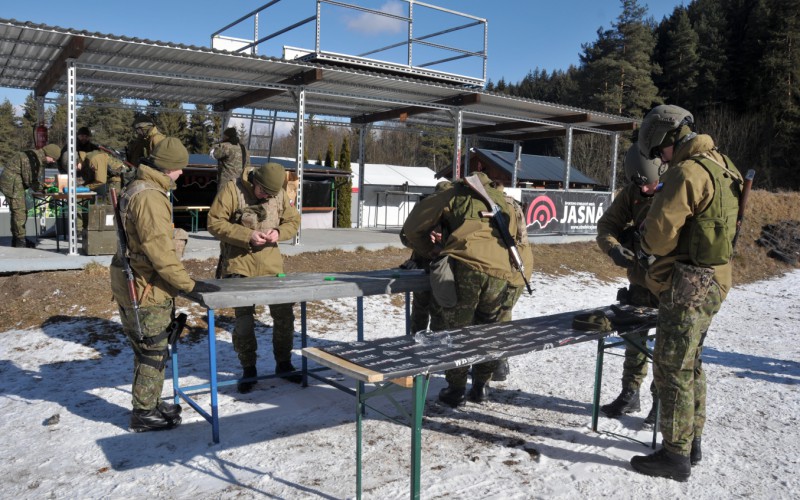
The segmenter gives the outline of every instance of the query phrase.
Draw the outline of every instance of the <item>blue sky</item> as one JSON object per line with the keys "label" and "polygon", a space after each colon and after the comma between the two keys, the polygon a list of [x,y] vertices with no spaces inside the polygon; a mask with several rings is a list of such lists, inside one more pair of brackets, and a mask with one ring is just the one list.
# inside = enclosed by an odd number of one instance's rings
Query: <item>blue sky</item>
{"label": "blue sky", "polygon": [[[570,64],[578,65],[581,44],[595,41],[598,27],[609,28],[620,13],[620,2],[615,0],[428,0],[434,5],[488,20],[488,56],[486,76],[493,81],[517,82],[536,67],[549,70],[566,69]],[[103,33],[203,46],[210,46],[210,34],[266,3],[266,0],[163,0],[159,3],[145,2],[39,0],[35,2],[4,2],[0,17]],[[406,25],[386,18],[366,19],[360,12],[323,5],[322,20],[322,49],[326,51],[359,54],[406,38]],[[276,31],[315,14],[315,0],[283,0],[261,15],[259,36]],[[414,32],[416,36],[467,23],[471,20],[441,13],[416,5]],[[280,57],[284,45],[313,49],[315,25],[311,23],[264,45],[259,50],[260,54]],[[483,48],[483,29],[474,27],[440,37],[433,41],[477,52]],[[473,77],[482,77],[482,61],[478,58],[470,58],[434,67],[440,70]],[[670,14],[676,5],[686,4],[689,0],[640,0],[640,4],[648,7],[649,15],[658,21]],[[344,3],[354,3],[401,14],[405,14],[405,3],[392,0],[349,0]],[[411,58],[415,65],[446,58],[433,49],[419,47]],[[227,31],[226,35],[242,38],[253,37],[253,25],[251,21]],[[15,104],[21,104],[28,92],[0,88],[0,101],[7,97]],[[406,60],[404,48],[372,56]]]}

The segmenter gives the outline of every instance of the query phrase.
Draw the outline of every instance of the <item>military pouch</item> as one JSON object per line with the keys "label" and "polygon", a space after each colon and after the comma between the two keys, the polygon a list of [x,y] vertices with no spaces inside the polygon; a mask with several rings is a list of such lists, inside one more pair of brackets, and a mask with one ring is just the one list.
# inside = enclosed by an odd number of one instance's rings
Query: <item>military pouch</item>
{"label": "military pouch", "polygon": [[178,228],[173,228],[173,241],[177,257],[180,259],[183,257],[188,240],[188,234],[185,230]]}
{"label": "military pouch", "polygon": [[572,328],[576,330],[587,331],[596,331],[605,332],[612,331],[613,329],[612,323],[603,310],[597,310],[587,313],[578,314],[573,317]]}
{"label": "military pouch", "polygon": [[673,304],[683,307],[692,308],[700,307],[704,302],[706,297],[713,282],[714,274],[714,268],[699,267],[675,261],[674,266],[671,291]]}
{"label": "military pouch", "polygon": [[430,269],[430,279],[431,291],[434,298],[439,305],[444,308],[453,308],[457,303],[457,297],[455,280],[449,256],[444,255],[431,262]]}

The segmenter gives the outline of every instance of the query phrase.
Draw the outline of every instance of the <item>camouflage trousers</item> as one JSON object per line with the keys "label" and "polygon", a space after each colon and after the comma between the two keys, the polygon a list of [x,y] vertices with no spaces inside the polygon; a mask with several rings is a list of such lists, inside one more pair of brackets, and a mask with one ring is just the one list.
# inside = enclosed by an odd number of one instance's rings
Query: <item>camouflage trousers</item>
{"label": "camouflage trousers", "polygon": [[[638,391],[648,372],[648,358],[642,350],[626,342],[622,376],[622,384],[623,390],[629,390]],[[647,288],[637,285],[631,284],[628,288],[626,302],[631,305],[652,307],[658,305],[658,301],[655,297]],[[625,336],[629,341],[633,342],[642,349],[646,349],[647,343],[648,332],[642,332]],[[656,394],[654,382],[650,388],[651,394]]]}
{"label": "camouflage trousers", "polygon": [[412,334],[422,330],[426,330],[429,326],[430,314],[430,303],[433,301],[432,292],[428,291],[424,291],[420,292],[413,292],[412,297],[411,314],[410,321]]}
{"label": "camouflage trousers", "polygon": [[664,447],[671,452],[686,456],[690,455],[692,438],[701,436],[706,416],[706,381],[701,359],[703,344],[712,319],[721,307],[722,299],[719,286],[713,282],[702,304],[695,308],[674,304],[671,290],[664,291],[660,296],[657,333],[654,354],[654,377],[660,404],[660,430],[662,434]]}
{"label": "camouflage trousers", "polygon": [[[510,320],[514,303],[521,293],[521,288],[512,286],[505,280],[493,277],[473,269],[454,259],[452,267],[456,286],[457,302],[453,308],[443,308],[434,300],[430,301],[431,330],[438,331],[479,324],[487,324]],[[473,366],[473,384],[489,381],[499,361],[491,361]],[[469,365],[445,371],[446,379],[451,387],[461,388],[466,387]]]}
{"label": "camouflage trousers", "polygon": [[10,228],[13,239],[24,240],[26,233],[27,210],[25,196],[25,188],[21,174],[10,167],[6,167],[0,177],[0,191],[5,197],[9,207],[10,217]]}
{"label": "camouflage trousers", "polygon": [[173,300],[170,299],[161,304],[140,308],[138,315],[142,331],[142,340],[140,340],[136,325],[134,309],[120,307],[119,311],[124,331],[134,352],[134,373],[132,387],[132,409],[151,410],[157,406],[161,398],[164,380],[164,363],[166,359],[168,340],[167,335],[163,335],[170,323],[173,315]]}
{"label": "camouflage trousers", "polygon": [[[257,358],[257,344],[254,321],[255,307],[253,306],[235,308],[235,325],[232,337],[234,348],[237,353],[242,367],[255,367]],[[273,332],[272,336],[273,352],[276,363],[290,362],[293,345],[294,325],[294,318],[293,304],[276,304],[268,306],[273,322]]]}

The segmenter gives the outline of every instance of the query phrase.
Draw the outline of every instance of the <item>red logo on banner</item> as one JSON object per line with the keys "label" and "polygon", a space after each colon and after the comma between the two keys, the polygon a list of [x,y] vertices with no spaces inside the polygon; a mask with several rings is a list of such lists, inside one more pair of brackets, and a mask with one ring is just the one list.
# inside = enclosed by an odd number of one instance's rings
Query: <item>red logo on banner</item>
{"label": "red logo on banner", "polygon": [[550,222],[557,219],[557,214],[555,205],[551,199],[548,196],[542,195],[537,197],[529,204],[526,217],[526,221],[528,226],[535,224],[544,229]]}

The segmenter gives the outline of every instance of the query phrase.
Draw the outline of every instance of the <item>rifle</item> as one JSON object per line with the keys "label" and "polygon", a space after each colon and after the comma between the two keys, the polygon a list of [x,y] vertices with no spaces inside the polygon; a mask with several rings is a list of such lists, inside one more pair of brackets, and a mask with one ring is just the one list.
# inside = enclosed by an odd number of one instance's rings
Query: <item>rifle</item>
{"label": "rifle", "polygon": [[112,188],[111,193],[112,204],[114,209],[118,240],[118,250],[117,255],[122,263],[126,278],[129,295],[132,304],[139,342],[143,339],[143,334],[139,317],[139,303],[136,292],[135,285],[135,278],[127,255],[127,238],[124,227],[124,222],[121,216],[116,190]]}
{"label": "rifle", "polygon": [[732,241],[732,248],[735,247],[740,231],[743,220],[747,202],[751,189],[755,173],[755,169],[749,169],[746,173],[742,190],[739,200],[739,206],[736,223],[736,228],[734,237]]}
{"label": "rifle", "polygon": [[137,168],[133,164],[129,162],[117,151],[107,147],[101,145],[97,145],[99,150],[108,154],[112,156],[118,160],[122,162],[128,167],[132,169]]}
{"label": "rifle", "polygon": [[532,290],[528,280],[525,275],[524,265],[520,254],[514,239],[509,232],[509,221],[506,220],[502,211],[498,205],[489,196],[479,178],[475,174],[464,178],[465,184],[469,186],[487,205],[490,209],[488,216],[500,233],[503,241],[508,250],[515,267],[519,270],[528,291],[532,296]]}

